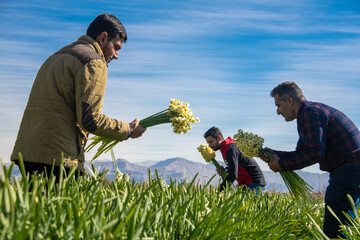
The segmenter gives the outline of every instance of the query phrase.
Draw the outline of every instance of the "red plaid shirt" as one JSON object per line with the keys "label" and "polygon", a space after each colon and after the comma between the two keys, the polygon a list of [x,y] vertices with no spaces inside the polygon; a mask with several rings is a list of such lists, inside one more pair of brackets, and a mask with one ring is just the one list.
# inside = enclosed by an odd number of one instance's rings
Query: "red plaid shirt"
{"label": "red plaid shirt", "polygon": [[298,112],[297,123],[299,138],[296,149],[294,152],[274,151],[280,157],[279,164],[283,170],[297,170],[311,165],[316,163],[320,163],[320,169],[326,171],[331,172],[341,165],[349,163],[355,165],[359,165],[360,159],[360,132],[357,126],[342,112],[325,104],[306,101],[301,104]]}

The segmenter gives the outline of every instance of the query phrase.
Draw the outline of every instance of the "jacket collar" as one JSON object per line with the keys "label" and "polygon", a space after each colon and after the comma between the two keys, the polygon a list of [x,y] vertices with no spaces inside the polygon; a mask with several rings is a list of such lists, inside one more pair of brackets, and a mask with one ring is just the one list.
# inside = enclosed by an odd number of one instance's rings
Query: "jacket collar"
{"label": "jacket collar", "polygon": [[90,44],[90,45],[94,50],[96,52],[101,56],[104,62],[106,62],[103,52],[101,48],[97,42],[92,38],[90,36],[85,35],[81,36],[78,40],[80,41],[84,41]]}

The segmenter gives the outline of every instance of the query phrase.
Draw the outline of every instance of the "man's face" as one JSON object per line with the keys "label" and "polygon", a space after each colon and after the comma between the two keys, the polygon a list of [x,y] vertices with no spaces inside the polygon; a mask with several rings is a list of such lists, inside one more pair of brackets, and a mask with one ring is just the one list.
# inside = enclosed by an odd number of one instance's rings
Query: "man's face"
{"label": "man's face", "polygon": [[110,41],[106,40],[106,42],[102,48],[101,46],[102,51],[103,51],[106,62],[108,63],[113,59],[118,59],[119,50],[121,49],[122,45],[122,43],[120,39],[118,38],[114,38]]}
{"label": "man's face", "polygon": [[281,114],[285,119],[285,121],[292,121],[297,118],[297,114],[294,107],[294,101],[293,99],[289,97],[285,100],[281,100],[277,93],[274,98],[275,100],[275,104],[277,107],[277,114],[279,115]]}
{"label": "man's face", "polygon": [[205,138],[207,143],[208,143],[209,147],[213,149],[215,151],[219,150],[221,145],[221,137],[220,135],[218,139],[217,139],[211,136],[209,136]]}
{"label": "man's face", "polygon": [[110,41],[109,42],[109,37],[107,32],[103,32],[97,37],[96,41],[99,45],[103,52],[105,59],[106,63],[108,63],[113,59],[118,59],[119,50],[120,50],[122,46],[122,42],[120,38],[116,37],[115,37]]}

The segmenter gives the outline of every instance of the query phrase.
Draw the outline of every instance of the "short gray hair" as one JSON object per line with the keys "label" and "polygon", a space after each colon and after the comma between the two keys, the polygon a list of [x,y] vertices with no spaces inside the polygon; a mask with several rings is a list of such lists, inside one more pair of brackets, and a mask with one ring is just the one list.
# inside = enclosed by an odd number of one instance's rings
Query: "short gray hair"
{"label": "short gray hair", "polygon": [[306,99],[302,91],[298,85],[295,82],[291,82],[287,81],[281,83],[271,91],[270,96],[274,98],[277,93],[281,100],[284,100],[288,97],[290,97],[297,101],[301,102],[305,100],[307,100]]}

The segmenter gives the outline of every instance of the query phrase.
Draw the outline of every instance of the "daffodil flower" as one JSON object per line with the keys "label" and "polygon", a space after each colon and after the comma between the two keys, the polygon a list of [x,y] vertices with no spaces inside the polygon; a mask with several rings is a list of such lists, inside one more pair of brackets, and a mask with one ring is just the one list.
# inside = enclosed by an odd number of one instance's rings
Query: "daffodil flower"
{"label": "daffodil flower", "polygon": [[197,149],[201,154],[204,159],[207,163],[213,162],[213,163],[216,167],[218,169],[222,172],[221,173],[222,180],[226,180],[224,179],[228,176],[227,175],[224,170],[215,159],[215,153],[209,146],[205,144],[201,144]]}

